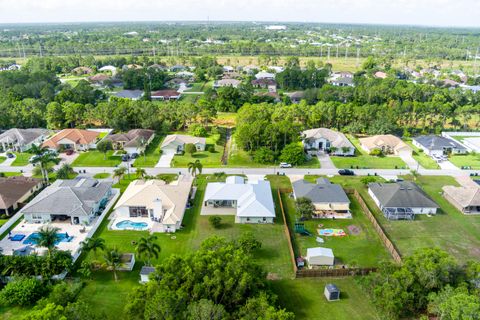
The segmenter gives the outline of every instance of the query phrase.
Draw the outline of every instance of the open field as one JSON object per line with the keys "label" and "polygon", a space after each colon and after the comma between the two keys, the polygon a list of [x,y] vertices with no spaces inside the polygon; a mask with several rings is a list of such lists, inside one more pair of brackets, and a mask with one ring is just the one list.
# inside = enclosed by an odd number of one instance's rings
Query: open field
{"label": "open field", "polygon": [[81,152],[77,158],[73,161],[72,166],[75,167],[115,167],[121,163],[121,156],[114,156],[114,150],[107,151],[106,158],[102,152],[93,150],[86,152]]}
{"label": "open field", "polygon": [[449,161],[455,165],[456,166],[460,168],[463,166],[470,167],[474,170],[479,170],[480,168],[480,154],[468,154],[466,155],[453,155],[449,157]]}
{"label": "open field", "polygon": [[155,137],[152,141],[147,147],[145,151],[145,155],[141,155],[135,160],[134,165],[136,167],[148,167],[153,168],[157,164],[159,160],[161,155],[161,151],[160,147],[163,140],[163,136],[155,136]]}
{"label": "open field", "polygon": [[[282,280],[270,282],[272,290],[278,295],[279,303],[289,311],[295,313],[295,319],[300,320],[325,320],[329,319],[344,320],[364,319],[366,320],[381,319],[368,299],[366,299],[365,294],[356,282],[356,278],[350,277],[344,278],[309,278],[290,280]],[[341,301],[328,302],[324,295],[324,289],[325,285],[331,283],[336,284],[341,292]]]}
{"label": "open field", "polygon": [[413,150],[412,156],[420,165],[421,166],[426,169],[438,169],[440,168],[438,164],[430,157],[423,152],[423,151],[412,144],[411,140],[404,140]]}

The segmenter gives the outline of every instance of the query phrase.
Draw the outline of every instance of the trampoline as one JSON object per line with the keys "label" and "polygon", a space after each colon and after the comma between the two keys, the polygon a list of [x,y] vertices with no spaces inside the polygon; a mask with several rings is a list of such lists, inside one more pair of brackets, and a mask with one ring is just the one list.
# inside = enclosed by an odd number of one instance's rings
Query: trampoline
{"label": "trampoline", "polygon": [[18,242],[22,241],[25,237],[25,235],[21,234],[17,234],[11,237],[10,238],[11,241],[15,241]]}

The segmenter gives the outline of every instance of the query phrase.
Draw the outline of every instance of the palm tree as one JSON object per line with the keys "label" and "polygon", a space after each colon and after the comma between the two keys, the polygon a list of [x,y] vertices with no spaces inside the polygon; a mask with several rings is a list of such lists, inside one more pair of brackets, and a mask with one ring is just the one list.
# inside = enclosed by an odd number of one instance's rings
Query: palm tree
{"label": "palm tree", "polygon": [[102,238],[88,238],[80,243],[81,249],[84,252],[88,252],[93,251],[95,257],[97,257],[97,251],[98,249],[105,250],[106,246],[105,245],[105,240]]}
{"label": "palm tree", "polygon": [[137,149],[139,150],[143,150],[144,157],[144,161],[146,161],[146,144],[147,142],[144,137],[141,137],[141,138],[137,140]]}
{"label": "palm tree", "polygon": [[137,178],[144,178],[146,175],[146,170],[142,168],[137,168],[136,170],[136,174]]}
{"label": "palm tree", "polygon": [[139,256],[144,256],[146,259],[146,265],[151,266],[151,260],[153,257],[157,259],[161,250],[160,246],[156,243],[154,242],[157,240],[157,236],[153,235],[151,235],[147,237],[142,237],[139,241],[136,247],[136,251]]}
{"label": "palm tree", "polygon": [[110,248],[105,250],[104,257],[106,265],[108,269],[112,270],[112,271],[114,275],[114,281],[118,281],[117,273],[116,272],[121,263],[121,255],[118,250],[118,249],[114,248]]}
{"label": "palm tree", "polygon": [[56,175],[57,179],[69,179],[70,174],[74,173],[74,171],[73,167],[69,164],[65,163],[57,170],[57,174]]}
{"label": "palm tree", "polygon": [[190,173],[195,177],[197,174],[197,170],[200,175],[202,172],[203,166],[199,160],[194,161],[196,162],[190,162],[188,165],[188,172],[192,172]]}
{"label": "palm tree", "polygon": [[126,167],[122,166],[121,166],[117,168],[113,171],[113,178],[118,178],[118,181],[120,181],[123,177],[127,169]]}
{"label": "palm tree", "polygon": [[54,249],[55,249],[56,245],[56,243],[59,239],[58,231],[60,230],[59,228],[50,226],[47,225],[40,228],[38,232],[37,245],[41,247],[47,248],[49,256]]}
{"label": "palm tree", "polygon": [[38,164],[40,168],[44,181],[49,185],[49,181],[48,174],[46,167],[47,168],[49,164],[58,164],[61,160],[55,153],[47,152],[46,153],[46,149],[42,149],[42,152],[38,154],[37,155],[33,160],[32,163],[34,164]]}

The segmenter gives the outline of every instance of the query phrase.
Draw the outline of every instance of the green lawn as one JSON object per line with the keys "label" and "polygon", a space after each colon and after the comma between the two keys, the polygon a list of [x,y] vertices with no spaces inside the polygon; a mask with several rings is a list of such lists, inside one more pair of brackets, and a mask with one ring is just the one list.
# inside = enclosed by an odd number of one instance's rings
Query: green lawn
{"label": "green lawn", "polygon": [[163,140],[163,136],[155,136],[155,137],[152,141],[147,147],[144,155],[139,156],[135,161],[134,164],[135,167],[153,168],[158,162],[161,156],[161,151],[160,147]]}
{"label": "green lawn", "polygon": [[2,156],[0,156],[0,163],[3,163],[7,158]]}
{"label": "green lawn", "polygon": [[196,82],[191,84],[193,85],[184,91],[186,92],[202,92],[205,83],[203,82]]}
{"label": "green lawn", "polygon": [[98,179],[105,179],[110,177],[110,174],[108,173],[97,173],[99,174],[95,174],[93,177],[93,178]]}
{"label": "green lawn", "polygon": [[20,172],[2,172],[2,173],[5,177],[18,176],[22,176],[22,173]]}
{"label": "green lawn", "polygon": [[[271,289],[278,295],[278,302],[289,311],[295,313],[295,319],[300,320],[358,320],[363,319],[368,320],[381,319],[368,299],[353,277],[347,277],[343,278],[306,278],[302,279],[271,281]],[[328,302],[324,295],[324,289],[325,285],[331,283],[337,285],[341,292],[341,301]]]}
{"label": "green lawn", "polygon": [[121,156],[113,156],[114,151],[112,150],[108,151],[105,158],[104,153],[97,151],[93,150],[86,152],[81,152],[77,158],[73,161],[72,166],[75,167],[115,167],[121,163]]}
{"label": "green lawn", "polygon": [[[305,227],[313,236],[306,236],[295,233],[295,241],[294,245],[297,257],[299,255],[305,256],[308,248],[324,246],[333,250],[336,259],[338,259],[340,264],[344,264],[363,267],[369,267],[378,266],[379,262],[392,259],[381,242],[371,223],[362,211],[357,200],[353,197],[349,197],[351,202],[350,208],[352,213],[353,219],[312,219],[305,222]],[[319,224],[323,224],[323,228],[328,228],[343,229],[348,235],[344,237],[322,237],[326,242],[322,244],[315,242],[318,235]],[[293,198],[286,194],[282,194],[282,198],[291,230],[294,231],[294,224],[297,217],[295,209],[295,203]],[[360,229],[359,235],[350,234],[347,226],[354,225]],[[307,175],[306,179],[313,180],[317,177]]]}
{"label": "green lawn", "polygon": [[406,168],[406,165],[400,157],[394,156],[386,156],[380,157],[376,156],[372,156],[362,149],[358,140],[358,139],[348,134],[349,139],[356,148],[355,157],[332,156],[331,159],[334,164],[337,168],[366,168],[385,169]]}
{"label": "green lawn", "polygon": [[16,157],[14,161],[12,162],[11,166],[25,166],[29,164],[29,160],[32,156],[32,154],[28,153],[24,153],[14,152],[14,153]]}
{"label": "green lawn", "polygon": [[456,166],[460,168],[463,166],[467,166],[471,167],[471,169],[475,170],[479,170],[480,168],[480,154],[467,154],[465,155],[453,155],[449,157],[449,161],[455,165]]}
{"label": "green lawn", "polygon": [[437,162],[423,152],[423,151],[412,144],[411,140],[404,140],[413,150],[412,156],[420,165],[421,166],[426,169],[438,169],[440,168]]}
{"label": "green lawn", "polygon": [[[190,162],[194,162],[199,159],[203,166],[204,167],[220,167],[224,149],[222,141],[220,134],[215,134],[206,138],[206,151],[197,152],[192,155],[186,153],[183,155],[175,155],[170,166],[174,167],[181,168],[187,167]],[[208,151],[209,146],[214,146],[215,152]]]}

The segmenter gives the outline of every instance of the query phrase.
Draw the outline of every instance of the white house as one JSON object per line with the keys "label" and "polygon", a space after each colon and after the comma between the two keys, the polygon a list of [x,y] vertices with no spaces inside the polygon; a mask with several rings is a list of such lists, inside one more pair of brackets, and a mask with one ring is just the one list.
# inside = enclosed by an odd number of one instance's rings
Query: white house
{"label": "white house", "polygon": [[144,129],[133,129],[125,133],[119,133],[106,136],[105,140],[111,141],[114,149],[116,150],[121,149],[125,151],[129,154],[135,153],[139,154],[144,151],[154,138],[156,133],[152,130]]}
{"label": "white house", "polygon": [[30,149],[34,145],[39,145],[47,138],[50,133],[50,131],[46,129],[38,129],[34,128],[30,129],[20,129],[14,128],[6,131],[0,134],[0,146],[5,150],[11,150],[15,151],[24,152]]}
{"label": "white house", "polygon": [[225,182],[208,183],[203,202],[202,215],[236,215],[235,223],[273,223],[275,216],[275,212],[273,199],[269,181],[261,180],[257,180],[245,182],[245,178],[238,176],[228,176]]}
{"label": "white house", "polygon": [[175,154],[182,153],[185,149],[185,145],[190,143],[195,145],[198,151],[204,151],[206,146],[206,139],[202,137],[197,137],[186,135],[181,135],[175,134],[173,135],[167,135],[162,143],[161,149],[164,154]]}
{"label": "white house", "polygon": [[353,156],[355,153],[355,148],[353,145],[343,133],[329,129],[325,128],[318,128],[307,130],[302,132],[302,142],[306,151],[322,151],[327,152],[333,155],[346,156]]}
{"label": "white house", "polygon": [[309,265],[312,266],[333,266],[334,264],[334,260],[335,258],[332,249],[328,248],[318,247],[314,247],[316,248],[308,248],[307,250],[307,254],[306,259]]}
{"label": "white house", "polygon": [[425,135],[414,138],[412,142],[414,146],[415,146],[423,150],[427,155],[432,156],[441,156],[451,154],[465,154],[469,151],[466,148],[456,141],[445,137],[432,135]]}
{"label": "white house", "polygon": [[255,75],[256,79],[275,79],[275,74],[263,71],[260,72]]}

